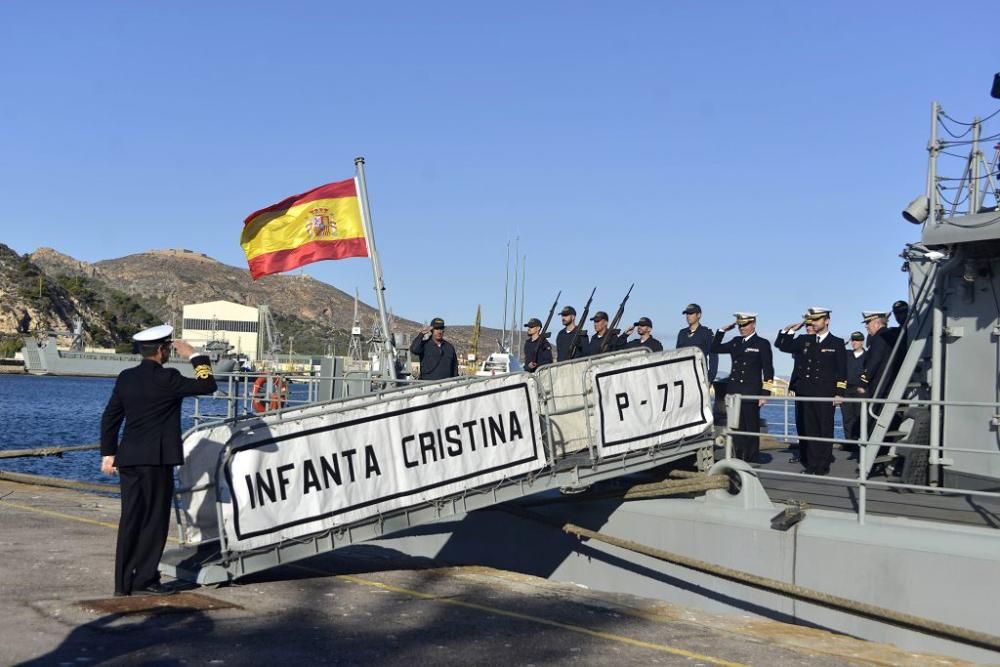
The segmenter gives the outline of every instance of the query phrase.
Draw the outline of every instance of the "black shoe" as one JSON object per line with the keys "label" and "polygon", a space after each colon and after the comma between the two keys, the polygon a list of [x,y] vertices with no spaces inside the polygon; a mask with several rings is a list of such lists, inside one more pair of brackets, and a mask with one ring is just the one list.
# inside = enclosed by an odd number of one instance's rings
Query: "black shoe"
{"label": "black shoe", "polygon": [[150,584],[145,587],[133,590],[132,595],[167,596],[177,593],[176,589],[169,587],[157,582],[157,583]]}
{"label": "black shoe", "polygon": [[798,463],[802,462],[801,461],[800,457],[794,455],[788,459],[788,462],[793,464]]}

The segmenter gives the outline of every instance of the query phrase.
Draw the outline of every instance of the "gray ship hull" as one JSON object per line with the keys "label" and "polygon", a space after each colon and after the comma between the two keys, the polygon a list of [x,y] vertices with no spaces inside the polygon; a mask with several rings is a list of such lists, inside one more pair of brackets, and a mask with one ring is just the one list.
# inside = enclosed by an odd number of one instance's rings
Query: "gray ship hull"
{"label": "gray ship hull", "polygon": [[[136,354],[121,354],[59,350],[51,337],[40,345],[33,337],[26,337],[23,352],[26,372],[35,375],[74,376],[95,377],[117,377],[120,372],[128,368],[138,365],[142,358]],[[229,373],[234,371],[236,362],[231,359],[221,359],[213,363],[213,372],[218,373]],[[194,377],[193,368],[187,361],[168,361],[165,367],[175,368],[188,377]]]}

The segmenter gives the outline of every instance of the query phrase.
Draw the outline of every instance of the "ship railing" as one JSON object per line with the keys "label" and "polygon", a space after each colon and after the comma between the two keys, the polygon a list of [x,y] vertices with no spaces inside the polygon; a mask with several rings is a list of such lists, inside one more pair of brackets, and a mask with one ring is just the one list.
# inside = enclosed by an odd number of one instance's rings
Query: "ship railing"
{"label": "ship railing", "polygon": [[[286,408],[301,407],[341,398],[369,395],[377,396],[391,390],[428,382],[409,378],[397,379],[385,378],[367,373],[351,373],[340,375],[235,372],[215,374],[218,386],[216,392],[210,395],[194,397],[193,421],[195,426],[251,415],[263,414]],[[330,383],[329,396],[322,396],[321,388]],[[255,386],[261,377],[264,381],[255,393]],[[264,410],[257,409],[255,403],[260,405]]]}
{"label": "ship railing", "polygon": [[[870,424],[869,408],[877,405],[885,406],[987,408],[1000,412],[1000,402],[951,401],[947,400],[848,398],[758,395],[727,394],[725,398],[726,412],[726,425],[723,430],[725,459],[733,459],[733,436],[766,437],[786,441],[807,439],[811,441],[834,444],[856,445],[858,449],[857,477],[852,478],[824,475],[818,478],[823,482],[855,487],[857,491],[856,515],[859,524],[865,524],[867,509],[867,488],[873,488],[918,491],[950,495],[982,497],[1000,500],[1000,492],[869,479],[870,460],[873,455],[868,448],[873,447],[876,456],[880,448],[887,447],[887,442],[869,440]],[[860,420],[860,439],[798,435],[794,438],[788,434],[787,404],[810,403],[861,403]],[[742,402],[752,400],[772,402],[783,401],[786,405],[785,435],[738,430]],[[987,450],[948,446],[943,443],[926,445],[899,441],[891,443],[893,447],[911,450],[924,450],[942,455],[944,451],[989,456],[1000,456],[1000,450]],[[755,465],[753,475],[802,479],[817,481],[817,477],[801,472],[776,470]]]}

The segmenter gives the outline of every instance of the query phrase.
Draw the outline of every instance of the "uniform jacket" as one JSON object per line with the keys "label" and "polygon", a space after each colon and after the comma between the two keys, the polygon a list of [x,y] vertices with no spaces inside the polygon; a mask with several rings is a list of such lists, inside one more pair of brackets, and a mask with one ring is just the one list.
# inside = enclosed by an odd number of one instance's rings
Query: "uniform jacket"
{"label": "uniform jacket", "polygon": [[847,365],[845,343],[843,339],[828,333],[821,343],[815,334],[804,334],[793,338],[790,333],[778,335],[778,348],[797,357],[796,394],[803,396],[844,396],[847,386]]}
{"label": "uniform jacket", "polygon": [[[902,339],[899,343],[899,348],[890,366],[891,370],[889,371],[890,377],[894,380],[899,371],[908,348],[908,338],[906,330],[900,326],[885,327],[882,331],[882,336],[888,347],[889,354],[896,345],[898,339]],[[888,393],[888,386],[884,391]]]}
{"label": "uniform jacket", "polygon": [[624,347],[625,348],[645,347],[654,352],[661,351],[663,350],[662,342],[651,336],[644,342],[637,338],[631,341],[625,342]]}
{"label": "uniform jacket", "polygon": [[888,361],[892,349],[885,337],[885,328],[868,337],[868,349],[865,356],[865,364],[861,379],[863,387],[867,396],[877,398],[883,398],[888,394],[890,379],[886,379],[878,396],[873,395],[882,378],[887,373]]}
{"label": "uniform jacket", "polygon": [[[183,463],[181,432],[181,406],[184,397],[213,393],[217,387],[208,356],[198,355],[190,360],[195,369],[195,378],[187,378],[174,368],[165,368],[156,361],[145,359],[137,366],[124,370],[119,374],[101,421],[101,456],[115,456],[115,465],[119,467],[157,465],[178,465]],[[119,430],[124,420],[124,429],[119,442]]]}
{"label": "uniform jacket", "polygon": [[[591,356],[601,354],[601,347],[604,341],[604,337],[600,337],[595,333],[591,338],[584,350],[582,356]],[[605,334],[605,337],[610,336],[610,340],[605,353],[621,349],[623,345],[621,343],[618,335],[608,329]]]}
{"label": "uniform jacket", "polygon": [[[790,392],[797,393],[797,388],[799,376],[800,358],[801,354],[793,353],[793,366],[791,374],[789,378],[788,391]],[[774,347],[781,351],[788,352],[787,347],[789,343],[793,338],[793,334],[789,332],[779,331],[778,335],[774,342]]]}
{"label": "uniform jacket", "polygon": [[863,373],[867,354],[863,351],[861,355],[855,356],[853,349],[846,350],[847,374],[847,384],[850,394],[857,394],[856,389],[862,385],[861,377]]}
{"label": "uniform jacket", "polygon": [[576,328],[571,332],[567,332],[564,327],[557,333],[556,344],[557,353],[559,361],[563,361],[584,356],[584,350],[589,340],[586,330],[580,331],[580,335],[577,342],[577,350],[574,358],[570,353],[570,349],[577,332]]}
{"label": "uniform jacket", "polygon": [[745,340],[739,334],[728,342],[722,343],[725,332],[721,331],[716,332],[710,350],[716,354],[730,354],[732,359],[730,377],[727,392],[757,395],[764,391],[763,383],[770,383],[774,376],[772,349],[770,343],[755,333]]}
{"label": "uniform jacket", "polygon": [[718,355],[711,352],[711,348],[713,341],[713,333],[711,329],[700,325],[693,333],[688,326],[683,328],[678,332],[675,348],[680,349],[684,347],[697,347],[701,349],[706,358],[708,366],[708,374],[709,382],[713,382],[717,374],[718,364]]}
{"label": "uniform jacket", "polygon": [[[529,339],[524,342],[524,369],[529,372],[534,372],[537,368],[547,364],[551,364],[553,360],[551,344],[542,336],[536,341]],[[535,369],[529,368],[528,364],[534,361],[537,365]]]}
{"label": "uniform jacket", "polygon": [[439,380],[458,376],[458,365],[457,354],[452,344],[444,339],[439,347],[429,336],[426,340],[423,336],[418,336],[411,342],[410,351],[420,358],[420,380]]}

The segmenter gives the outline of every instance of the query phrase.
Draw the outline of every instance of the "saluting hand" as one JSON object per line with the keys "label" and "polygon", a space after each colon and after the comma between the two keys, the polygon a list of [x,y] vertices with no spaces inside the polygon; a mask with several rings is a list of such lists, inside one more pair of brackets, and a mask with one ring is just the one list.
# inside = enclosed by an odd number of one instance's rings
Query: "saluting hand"
{"label": "saluting hand", "polygon": [[624,333],[625,336],[629,336],[632,334],[636,327],[633,325],[627,328]]}
{"label": "saluting hand", "polygon": [[723,327],[722,330],[723,332],[727,332],[731,330],[736,326],[736,325],[735,321]]}
{"label": "saluting hand", "polygon": [[804,325],[804,321],[799,321],[786,327],[786,331],[793,332],[797,331]]}
{"label": "saluting hand", "polygon": [[179,355],[186,357],[189,357],[194,354],[195,350],[189,343],[181,339],[173,341],[172,345]]}

